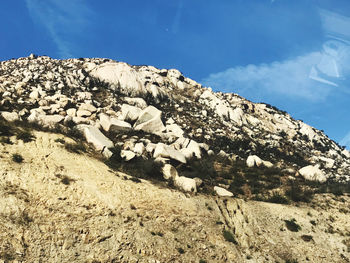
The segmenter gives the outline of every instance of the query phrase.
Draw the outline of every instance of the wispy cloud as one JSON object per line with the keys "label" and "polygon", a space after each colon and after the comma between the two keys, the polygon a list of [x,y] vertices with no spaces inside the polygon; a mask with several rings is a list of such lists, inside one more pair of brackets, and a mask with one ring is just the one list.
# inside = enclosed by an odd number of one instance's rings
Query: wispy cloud
{"label": "wispy cloud", "polygon": [[341,145],[348,147],[346,148],[350,150],[350,132],[340,141],[340,145]]}
{"label": "wispy cloud", "polygon": [[328,38],[319,51],[310,53],[283,61],[278,61],[268,64],[253,65],[233,67],[222,72],[211,74],[206,78],[202,80],[202,84],[224,91],[232,91],[244,94],[250,94],[250,99],[261,99],[267,93],[283,95],[293,97],[300,97],[312,101],[320,101],[325,99],[334,88],[338,92],[344,92],[349,94],[350,90],[346,87],[350,82],[350,34],[348,29],[350,26],[350,18],[325,10],[319,10],[323,30]]}
{"label": "wispy cloud", "polygon": [[[250,94],[256,99],[267,93],[301,97],[311,100],[316,101],[324,99],[331,90],[330,86],[324,83],[318,82],[310,78],[310,69],[321,60],[322,56],[321,52],[314,52],[288,60],[280,62],[277,61],[269,64],[254,65],[250,65],[243,67],[233,67],[221,72],[210,75],[201,82],[205,85],[210,86],[220,90],[240,93],[245,94]],[[315,86],[317,86],[318,91],[315,93]]]}
{"label": "wispy cloud", "polygon": [[89,23],[89,18],[92,14],[92,12],[88,7],[85,1],[81,0],[26,0],[26,4],[29,12],[33,20],[45,27],[57,47],[59,56],[63,58],[73,57],[74,53],[72,42],[75,36],[84,32]]}

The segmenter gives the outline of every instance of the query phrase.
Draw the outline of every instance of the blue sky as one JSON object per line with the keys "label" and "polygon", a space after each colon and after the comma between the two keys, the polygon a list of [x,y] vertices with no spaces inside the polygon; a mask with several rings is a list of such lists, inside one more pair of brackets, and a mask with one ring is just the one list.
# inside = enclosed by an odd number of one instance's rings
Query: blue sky
{"label": "blue sky", "polygon": [[350,47],[350,1],[344,0],[176,0],[169,1],[158,0],[19,0],[15,1],[3,1],[0,11],[0,36],[0,60],[27,56],[31,53],[58,58],[83,57],[106,57],[138,65],[142,64],[151,65],[161,68],[177,68],[187,76],[218,91],[235,92],[255,102],[266,102],[288,112],[294,117],[324,131],[327,135],[341,144],[350,147]]}

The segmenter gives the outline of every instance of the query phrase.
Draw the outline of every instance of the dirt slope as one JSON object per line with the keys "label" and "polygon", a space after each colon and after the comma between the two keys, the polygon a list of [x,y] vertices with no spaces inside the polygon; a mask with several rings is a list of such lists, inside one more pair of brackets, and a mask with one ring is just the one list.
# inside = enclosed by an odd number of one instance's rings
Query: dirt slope
{"label": "dirt slope", "polygon": [[[104,163],[88,155],[68,152],[57,139],[63,139],[67,142],[74,142],[60,135],[49,133],[35,132],[36,140],[27,143],[12,137],[13,145],[0,143],[0,262],[287,262],[294,259],[298,262],[349,262],[350,254],[350,216],[349,197],[318,196],[312,204],[296,206],[220,198],[214,196],[198,195],[189,195],[145,181],[137,182],[133,181],[131,176],[111,171]],[[285,220],[293,220],[302,228],[297,233],[288,229]],[[223,233],[224,228],[234,235],[231,243],[225,239]],[[22,163],[13,162],[12,157],[16,152],[24,158]]]}

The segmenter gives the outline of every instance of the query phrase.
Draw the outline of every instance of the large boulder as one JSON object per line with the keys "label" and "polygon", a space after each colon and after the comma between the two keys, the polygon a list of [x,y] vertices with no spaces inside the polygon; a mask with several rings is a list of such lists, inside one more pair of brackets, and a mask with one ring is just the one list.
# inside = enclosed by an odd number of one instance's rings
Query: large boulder
{"label": "large boulder", "polygon": [[255,155],[252,155],[248,157],[246,161],[246,163],[248,167],[252,167],[256,166],[258,167],[262,165],[263,163],[263,161],[259,157]]}
{"label": "large boulder", "polygon": [[136,155],[135,153],[129,150],[122,150],[120,154],[120,155],[125,161],[129,161],[133,159]]}
{"label": "large boulder", "polygon": [[113,131],[111,132],[126,131],[132,129],[132,125],[124,121],[119,120],[115,118],[111,118],[107,115],[103,113],[99,115],[100,121],[100,123],[102,127],[105,131]]}
{"label": "large boulder", "polygon": [[186,163],[186,159],[184,155],[180,152],[176,150],[172,147],[164,144],[162,143],[158,143],[154,151],[153,157],[155,158],[160,157],[166,158],[170,158],[174,160],[176,160],[182,163]]}
{"label": "large boulder", "polygon": [[232,195],[234,194],[229,191],[221,187],[216,186],[215,185],[214,190],[218,196],[225,197],[229,197],[234,196]]}
{"label": "large boulder", "polygon": [[122,118],[126,121],[134,122],[135,121],[138,119],[142,111],[140,108],[126,104],[123,104],[121,107]]}
{"label": "large boulder", "polygon": [[15,112],[7,112],[3,111],[5,112],[1,112],[1,116],[7,121],[9,122],[13,122],[19,120],[19,117],[17,113]]}
{"label": "large boulder", "polygon": [[174,180],[174,185],[180,189],[186,192],[193,192],[193,193],[197,192],[196,182],[194,179],[185,177],[183,176],[176,176]]}
{"label": "large boulder", "polygon": [[177,176],[178,178],[178,173],[176,169],[176,168],[169,164],[164,164],[163,168],[162,169],[162,173],[165,180],[170,180],[170,179],[174,180]]}
{"label": "large boulder", "polygon": [[299,170],[299,174],[305,178],[307,180],[312,181],[316,181],[322,183],[326,181],[327,179],[327,177],[325,173],[318,168],[318,166],[309,165],[304,167]]}
{"label": "large boulder", "polygon": [[78,129],[83,132],[84,135],[88,143],[94,144],[93,145],[97,151],[101,151],[105,148],[110,148],[114,147],[114,146],[113,142],[109,139],[97,128],[93,126],[89,125],[78,125]]}
{"label": "large boulder", "polygon": [[162,112],[156,108],[152,106],[149,106],[141,112],[137,120],[134,125],[134,129],[137,130],[142,130],[146,132],[153,133],[157,133],[155,134],[162,132],[165,128],[161,119],[161,116]]}

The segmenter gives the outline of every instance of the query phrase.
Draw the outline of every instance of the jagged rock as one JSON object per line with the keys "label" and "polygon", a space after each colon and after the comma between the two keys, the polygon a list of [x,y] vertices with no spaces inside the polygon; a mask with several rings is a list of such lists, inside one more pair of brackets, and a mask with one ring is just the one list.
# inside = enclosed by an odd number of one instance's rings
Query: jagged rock
{"label": "jagged rock", "polygon": [[6,120],[10,122],[13,122],[19,120],[19,117],[17,113],[15,112],[1,112],[1,116]]}
{"label": "jagged rock", "polygon": [[214,186],[214,190],[218,196],[225,197],[229,197],[234,196],[232,195],[234,194],[229,191],[223,188],[218,186]]}
{"label": "jagged rock", "polygon": [[170,179],[174,180],[177,176],[178,178],[178,173],[176,169],[172,165],[168,164],[164,164],[163,168],[162,169],[162,173],[165,180],[170,180]]}
{"label": "jagged rock", "polygon": [[113,153],[110,149],[105,147],[102,151],[102,154],[106,159],[110,159],[113,155]]}
{"label": "jagged rock", "polygon": [[147,152],[152,154],[154,151],[157,145],[158,144],[152,143],[148,143],[146,147],[146,150]]}
{"label": "jagged rock", "polygon": [[170,158],[174,160],[176,160],[182,163],[186,163],[186,159],[184,155],[180,152],[176,150],[172,147],[164,144],[162,143],[158,143],[154,151],[153,157],[155,158],[160,157],[166,158]]}
{"label": "jagged rock", "polygon": [[142,111],[140,108],[126,104],[123,104],[121,107],[121,111],[123,120],[132,122],[136,121],[139,117]]}
{"label": "jagged rock", "polygon": [[194,177],[196,178],[192,178],[194,179],[196,183],[196,187],[198,188],[199,187],[203,184],[203,180],[197,177]]}
{"label": "jagged rock", "polygon": [[197,192],[196,182],[194,179],[185,177],[183,176],[177,176],[179,177],[175,177],[174,181],[174,185],[180,189],[186,192],[193,192],[193,193]]}
{"label": "jagged rock", "polygon": [[166,125],[166,131],[169,137],[169,135],[170,135],[174,136],[178,138],[183,136],[184,134],[184,132],[180,126],[176,124],[168,124],[170,125]]}
{"label": "jagged rock", "polygon": [[114,146],[113,142],[109,139],[97,128],[93,126],[89,125],[85,125],[81,124],[83,125],[78,125],[78,129],[82,131],[88,143],[94,144],[93,145],[97,151],[102,151],[106,146],[106,148],[110,148],[114,147]]}
{"label": "jagged rock", "polygon": [[126,161],[129,161],[133,159],[136,155],[133,151],[127,150],[122,150],[120,154],[122,158]]}
{"label": "jagged rock", "polygon": [[116,119],[115,118],[111,118],[107,115],[102,113],[99,118],[100,118],[100,123],[103,129],[108,132],[109,131],[115,132],[122,131],[126,131],[131,129],[132,128],[131,124],[127,123],[127,122]]}
{"label": "jagged rock", "polygon": [[134,129],[137,130],[142,130],[146,132],[153,133],[158,133],[162,132],[165,128],[162,122],[161,117],[162,112],[156,108],[152,106],[149,106],[141,112],[137,120],[134,125]]}
{"label": "jagged rock", "polygon": [[325,182],[327,179],[327,177],[324,172],[320,170],[318,166],[315,166],[309,165],[304,167],[299,170],[299,174],[305,178],[307,180],[313,181],[317,181],[321,183]]}

